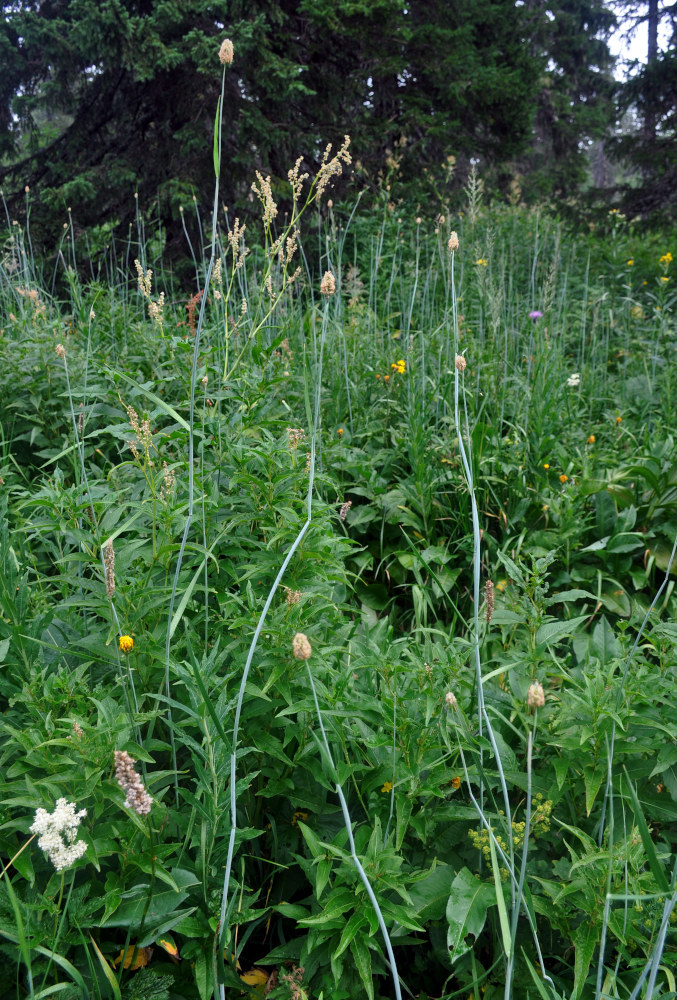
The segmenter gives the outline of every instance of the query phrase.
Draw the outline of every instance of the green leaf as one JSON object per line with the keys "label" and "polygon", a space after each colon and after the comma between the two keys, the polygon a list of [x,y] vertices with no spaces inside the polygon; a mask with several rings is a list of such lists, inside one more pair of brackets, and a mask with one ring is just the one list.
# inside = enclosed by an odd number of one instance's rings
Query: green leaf
{"label": "green leaf", "polygon": [[508,918],[502,886],[500,871],[494,841],[491,836],[489,841],[493,874],[495,887],[496,901],[498,908],[502,939],[504,952],[508,962],[512,954],[512,944],[509,919]]}
{"label": "green leaf", "polygon": [[574,966],[575,976],[574,989],[571,1000],[580,1000],[592,959],[599,937],[599,927],[595,922],[585,919],[576,930],[573,940],[575,951],[575,961]]}
{"label": "green leaf", "polygon": [[496,903],[496,895],[492,886],[482,882],[467,869],[463,868],[457,875],[451,885],[451,891],[446,910],[446,918],[448,923],[447,944],[451,952],[452,964],[472,949],[466,942],[465,937],[470,934],[476,939],[484,927],[488,908]]}
{"label": "green leaf", "polygon": [[590,816],[591,810],[602,782],[606,776],[606,769],[587,766],[583,768],[583,774],[585,786],[586,800],[586,810],[587,816]]}
{"label": "green leaf", "polygon": [[639,830],[649,866],[660,889],[665,892],[669,892],[669,883],[657,853],[636,792],[625,767],[625,786],[629,795],[636,823]]}
{"label": "green leaf", "polygon": [[216,108],[214,128],[213,151],[213,158],[215,176],[218,180],[220,173],[219,140],[221,113],[221,96],[219,95]]}
{"label": "green leaf", "polygon": [[360,935],[352,939],[350,943],[350,948],[355,960],[355,964],[363,983],[368,1000],[374,1000],[374,991],[371,967],[371,957],[366,935]]}
{"label": "green leaf", "polygon": [[367,919],[362,911],[355,911],[349,919],[342,934],[338,947],[334,953],[335,957],[340,956],[348,947],[362,927],[367,924]]}
{"label": "green leaf", "polygon": [[189,423],[183,418],[167,403],[161,398],[124,372],[106,368],[102,366],[102,370],[108,371],[113,376],[121,379],[140,391],[145,397],[153,402],[161,408],[165,413],[182,426],[185,430],[190,431]]}
{"label": "green leaf", "polygon": [[545,645],[554,644],[566,636],[572,635],[587,619],[589,615],[582,615],[564,622],[554,621],[546,623],[539,628],[536,634],[536,643]]}
{"label": "green leaf", "polygon": [[606,665],[612,659],[621,655],[621,648],[611,626],[604,615],[594,628],[592,637],[590,641],[590,652],[594,655],[598,657],[602,665]]}
{"label": "green leaf", "polygon": [[449,865],[444,864],[437,866],[424,878],[414,884],[409,890],[412,903],[413,913],[420,922],[426,922],[432,920],[441,920],[445,913],[446,906],[450,896],[454,869]]}

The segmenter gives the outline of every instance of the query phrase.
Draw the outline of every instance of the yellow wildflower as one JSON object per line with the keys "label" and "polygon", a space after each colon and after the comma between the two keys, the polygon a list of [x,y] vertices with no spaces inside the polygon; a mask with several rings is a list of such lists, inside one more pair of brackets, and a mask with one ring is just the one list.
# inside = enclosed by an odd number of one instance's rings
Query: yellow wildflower
{"label": "yellow wildflower", "polygon": [[126,654],[130,653],[133,649],[134,643],[133,638],[129,635],[122,635],[119,639],[119,648],[121,652]]}
{"label": "yellow wildflower", "polygon": [[393,787],[393,783],[389,781],[385,781],[383,787],[381,788],[381,792],[383,793],[387,793],[391,791]]}
{"label": "yellow wildflower", "polygon": [[480,258],[476,261],[476,265],[483,266],[485,267],[488,266],[488,260],[483,258]]}
{"label": "yellow wildflower", "polygon": [[559,478],[561,483],[563,483],[563,484],[567,482],[569,477],[565,474],[561,474]]}

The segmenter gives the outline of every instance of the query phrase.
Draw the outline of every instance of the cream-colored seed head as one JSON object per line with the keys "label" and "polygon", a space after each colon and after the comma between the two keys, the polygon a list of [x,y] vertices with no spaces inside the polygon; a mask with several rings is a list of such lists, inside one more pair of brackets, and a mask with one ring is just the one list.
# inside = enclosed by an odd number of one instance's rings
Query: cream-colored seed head
{"label": "cream-colored seed head", "polygon": [[455,231],[451,231],[448,243],[448,248],[451,253],[455,252],[459,247],[459,239],[457,234]]}
{"label": "cream-colored seed head", "polygon": [[306,635],[299,632],[294,636],[292,646],[294,655],[296,659],[308,661],[312,653],[312,648]]}
{"label": "cream-colored seed head", "polygon": [[222,65],[232,65],[234,55],[233,42],[229,39],[225,39],[221,44],[219,51],[219,59]]}
{"label": "cream-colored seed head", "polygon": [[455,360],[455,367],[460,373],[464,372],[467,366],[467,362],[464,356],[460,355],[456,355]]}
{"label": "cream-colored seed head", "polygon": [[320,290],[323,295],[330,296],[334,294],[336,290],[336,283],[334,275],[330,271],[326,271],[321,281]]}
{"label": "cream-colored seed head", "polygon": [[545,693],[543,687],[539,681],[534,681],[528,689],[527,702],[528,707],[533,708],[543,707],[545,703]]}

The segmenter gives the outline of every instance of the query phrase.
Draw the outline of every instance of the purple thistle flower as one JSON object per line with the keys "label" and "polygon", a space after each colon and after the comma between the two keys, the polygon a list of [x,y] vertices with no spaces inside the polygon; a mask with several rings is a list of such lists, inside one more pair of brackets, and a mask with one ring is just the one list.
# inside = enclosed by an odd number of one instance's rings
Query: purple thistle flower
{"label": "purple thistle flower", "polygon": [[532,310],[528,315],[531,320],[535,322],[543,316],[542,312],[538,310]]}

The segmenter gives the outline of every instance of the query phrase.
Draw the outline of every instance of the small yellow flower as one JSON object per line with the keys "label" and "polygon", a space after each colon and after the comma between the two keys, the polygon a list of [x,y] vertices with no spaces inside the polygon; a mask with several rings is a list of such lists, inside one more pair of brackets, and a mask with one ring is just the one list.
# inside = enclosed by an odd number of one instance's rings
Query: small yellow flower
{"label": "small yellow flower", "polygon": [[480,258],[476,261],[476,265],[487,267],[488,263],[487,259],[481,258]]}
{"label": "small yellow flower", "polygon": [[594,444],[596,440],[595,435],[591,434],[587,439],[587,444]]}
{"label": "small yellow flower", "polygon": [[122,635],[119,639],[119,648],[122,653],[128,654],[133,650],[134,642],[132,637],[128,635]]}
{"label": "small yellow flower", "polygon": [[381,788],[381,792],[384,793],[388,793],[392,790],[393,786],[392,782],[388,781],[385,781],[383,787]]}
{"label": "small yellow flower", "polygon": [[667,268],[672,261],[673,257],[671,253],[668,252],[660,257],[659,262],[662,267]]}
{"label": "small yellow flower", "polygon": [[561,474],[559,477],[561,483],[563,483],[563,484],[567,482],[569,477],[565,474]]}
{"label": "small yellow flower", "polygon": [[669,276],[661,276],[660,278],[661,282],[667,282],[670,280]]}
{"label": "small yellow flower", "polygon": [[617,415],[615,423],[618,425],[622,422],[622,417]]}
{"label": "small yellow flower", "polygon": [[379,380],[381,379],[381,377],[380,373],[376,373],[376,379]]}
{"label": "small yellow flower", "polygon": [[461,780],[460,776],[455,776],[451,781],[451,785],[453,789],[457,790],[460,786],[461,784]]}
{"label": "small yellow flower", "polygon": [[337,434],[339,437],[339,438],[343,436],[344,432],[344,429],[342,428],[338,428],[337,433]]}
{"label": "small yellow flower", "polygon": [[549,463],[544,463],[543,467],[545,470],[549,470],[550,466]]}
{"label": "small yellow flower", "polygon": [[632,266],[634,265],[634,259],[629,259],[627,262],[627,266],[631,267]]}
{"label": "small yellow flower", "polygon": [[386,382],[390,380],[390,376],[389,375],[385,375],[384,377],[384,381],[386,381]]}

